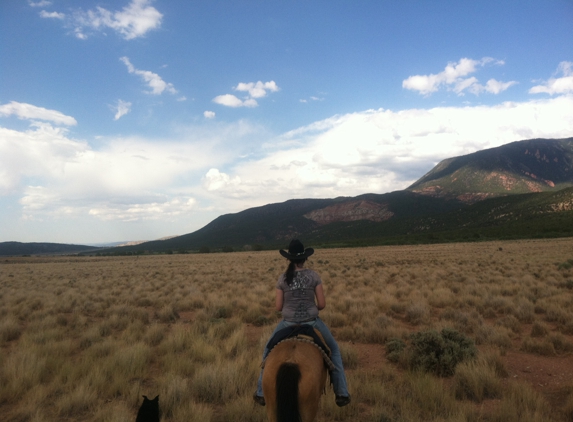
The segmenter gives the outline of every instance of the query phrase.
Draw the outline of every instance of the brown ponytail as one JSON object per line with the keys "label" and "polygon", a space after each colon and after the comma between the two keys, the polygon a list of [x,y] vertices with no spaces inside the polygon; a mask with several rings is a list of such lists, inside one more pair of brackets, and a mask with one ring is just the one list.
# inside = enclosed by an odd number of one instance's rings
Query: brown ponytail
{"label": "brown ponytail", "polygon": [[289,264],[285,273],[285,279],[287,286],[291,286],[293,280],[295,275],[295,271],[297,264],[305,263],[306,259],[307,258],[302,258],[304,259],[296,259],[290,260]]}

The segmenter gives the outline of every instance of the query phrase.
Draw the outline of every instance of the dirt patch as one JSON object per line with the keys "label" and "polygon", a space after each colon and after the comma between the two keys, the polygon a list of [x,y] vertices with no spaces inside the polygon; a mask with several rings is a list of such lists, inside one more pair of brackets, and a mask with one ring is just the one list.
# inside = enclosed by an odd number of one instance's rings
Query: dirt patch
{"label": "dirt patch", "polygon": [[553,405],[562,405],[565,398],[569,395],[573,378],[573,356],[557,356],[549,357],[533,355],[517,351],[507,351],[509,352],[502,358],[509,375],[509,379],[528,383],[533,388],[544,396]]}
{"label": "dirt patch", "polygon": [[188,323],[194,321],[196,316],[196,311],[187,311],[183,312],[179,312],[179,318],[182,323]]}
{"label": "dirt patch", "polygon": [[383,345],[372,344],[352,343],[351,346],[357,351],[358,357],[358,368],[362,370],[371,371],[375,371],[381,368],[385,365],[391,365],[385,358],[385,349]]}

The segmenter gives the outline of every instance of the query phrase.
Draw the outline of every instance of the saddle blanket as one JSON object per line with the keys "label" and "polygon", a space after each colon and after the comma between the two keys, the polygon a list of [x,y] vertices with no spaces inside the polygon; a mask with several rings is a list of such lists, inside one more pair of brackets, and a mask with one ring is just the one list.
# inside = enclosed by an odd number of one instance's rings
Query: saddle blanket
{"label": "saddle blanket", "polygon": [[325,352],[328,357],[330,357],[331,353],[330,349],[326,344],[320,332],[313,327],[307,324],[302,324],[298,325],[293,325],[280,330],[268,341],[267,348],[270,350],[280,342],[285,339],[300,336],[309,337],[319,347]]}

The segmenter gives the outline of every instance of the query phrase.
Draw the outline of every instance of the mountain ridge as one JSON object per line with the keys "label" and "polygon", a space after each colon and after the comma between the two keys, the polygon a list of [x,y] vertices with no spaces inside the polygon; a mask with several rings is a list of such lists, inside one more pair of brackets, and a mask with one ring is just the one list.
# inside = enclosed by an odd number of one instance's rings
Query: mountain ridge
{"label": "mountain ridge", "polygon": [[450,158],[443,160],[427,173],[406,189],[422,194],[436,196],[454,196],[464,202],[472,203],[489,197],[510,194],[551,191],[573,186],[573,137],[563,139],[534,139],[519,141],[457,157]]}
{"label": "mountain ridge", "polygon": [[[430,231],[446,230],[451,232],[471,227],[471,223],[448,227],[447,221],[458,221],[452,216],[464,210],[463,214],[472,215],[471,205],[476,204],[476,209],[486,209],[489,200],[498,197],[549,193],[540,197],[544,207],[550,210],[555,198],[550,194],[573,186],[573,138],[557,139],[537,139],[520,141],[458,157],[454,157],[443,161],[407,189],[383,194],[365,194],[354,197],[341,197],[329,199],[301,199],[251,208],[234,214],[227,214],[219,217],[198,231],[174,238],[172,243],[145,243],[144,247],[171,247],[175,250],[189,248],[240,248],[245,245],[261,244],[267,247],[280,245],[296,236],[324,244],[343,243],[350,244],[362,241],[371,244],[378,242],[374,239],[367,241],[368,233],[377,233],[381,236],[411,236],[408,223],[424,227],[432,226]],[[513,208],[510,214],[525,219],[531,214],[536,226],[542,224],[532,216],[538,211],[531,209],[526,213]],[[505,201],[505,208],[525,207],[527,197]],[[448,216],[441,227],[428,225],[428,219],[440,220],[437,215]],[[571,212],[566,207],[556,207],[554,212]],[[492,215],[498,222],[505,221],[502,215]],[[439,185],[440,194],[428,194],[426,187],[435,193]],[[486,201],[484,205],[477,206],[477,202]],[[455,183],[446,184],[447,178]],[[517,227],[513,221],[506,223]],[[494,208],[499,205],[493,200]],[[567,189],[566,195],[573,194]]]}
{"label": "mountain ridge", "polygon": [[369,193],[351,197],[294,199],[247,209],[236,213],[221,215],[197,231],[172,238],[89,252],[117,254],[204,251],[222,251],[283,247],[293,237],[303,237],[306,243],[324,247],[408,243],[418,243],[513,238],[573,236],[573,138],[559,139],[536,139],[514,142],[498,147],[444,160],[406,189],[382,194]]}

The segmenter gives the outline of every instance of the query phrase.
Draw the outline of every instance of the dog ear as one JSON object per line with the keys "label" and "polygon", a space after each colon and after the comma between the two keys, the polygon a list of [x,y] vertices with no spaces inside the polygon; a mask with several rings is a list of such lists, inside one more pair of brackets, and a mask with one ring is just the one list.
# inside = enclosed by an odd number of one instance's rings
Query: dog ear
{"label": "dog ear", "polygon": [[159,397],[159,395],[158,395],[151,401],[158,401]]}

